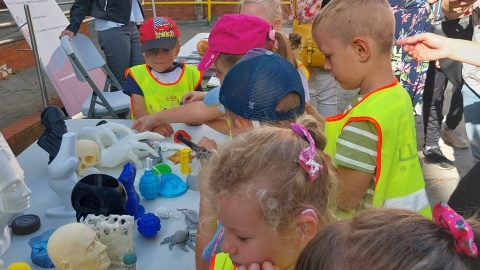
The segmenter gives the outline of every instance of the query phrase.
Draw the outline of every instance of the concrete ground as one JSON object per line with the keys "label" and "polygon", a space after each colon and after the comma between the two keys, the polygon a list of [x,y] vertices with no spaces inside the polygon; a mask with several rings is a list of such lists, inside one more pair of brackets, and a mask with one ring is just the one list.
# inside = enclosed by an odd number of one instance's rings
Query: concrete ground
{"label": "concrete ground", "polygon": [[[0,80],[0,130],[18,121],[27,115],[43,110],[43,105],[35,67],[12,75],[7,80]],[[473,165],[473,159],[469,149],[455,149],[447,145],[442,144],[441,148],[447,157],[454,161],[456,169],[450,170],[440,170],[436,166],[425,163],[421,150],[423,143],[423,122],[421,117],[417,117],[416,122],[418,143],[417,147],[427,185],[427,189],[431,203],[433,204],[439,201],[447,201],[451,193],[456,186],[461,176],[465,175]],[[179,27],[182,34],[180,42],[185,43],[196,34],[202,32],[209,32],[211,29],[211,25],[207,25],[204,21],[198,22],[179,23]],[[338,107],[339,111],[343,110],[347,105],[352,97],[355,93],[351,91],[338,91]],[[49,99],[54,99],[58,97],[50,81],[46,77],[47,92]],[[445,106],[445,111],[447,111],[451,93],[450,95],[451,86],[446,91]],[[96,43],[96,32],[91,22],[90,31],[90,36]],[[461,124],[456,130],[466,138],[463,120]]]}

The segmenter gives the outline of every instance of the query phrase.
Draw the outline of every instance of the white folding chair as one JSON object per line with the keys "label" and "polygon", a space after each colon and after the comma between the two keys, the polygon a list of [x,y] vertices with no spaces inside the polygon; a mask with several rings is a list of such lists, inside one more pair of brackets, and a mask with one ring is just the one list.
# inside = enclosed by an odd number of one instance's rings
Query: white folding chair
{"label": "white folding chair", "polygon": [[[122,92],[122,87],[106,64],[103,58],[90,39],[90,38],[78,32],[75,37],[70,41],[68,34],[62,37],[61,42],[62,47],[68,56],[75,71],[76,76],[79,81],[86,82],[92,87],[93,91],[82,105],[82,113],[89,118],[97,118],[110,115],[114,118],[119,118],[118,115],[129,112],[130,108],[130,98]],[[98,68],[103,69],[107,74],[103,92],[95,84],[88,72]],[[113,92],[109,92],[109,86],[112,84],[117,87],[118,91]]]}

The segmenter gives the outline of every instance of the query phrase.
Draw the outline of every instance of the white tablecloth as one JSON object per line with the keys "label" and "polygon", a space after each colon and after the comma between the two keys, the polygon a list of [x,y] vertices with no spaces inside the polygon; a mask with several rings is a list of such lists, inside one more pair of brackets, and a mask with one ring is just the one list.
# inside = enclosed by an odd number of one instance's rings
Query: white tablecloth
{"label": "white tablecloth", "polygon": [[[30,198],[30,207],[24,214],[35,214],[39,216],[42,224],[40,230],[33,234],[25,236],[13,235],[11,246],[1,258],[5,263],[5,268],[15,262],[26,262],[34,269],[44,269],[33,264],[30,258],[31,249],[27,240],[52,228],[57,228],[65,224],[76,222],[75,217],[67,218],[53,218],[45,216],[45,210],[60,205],[60,199],[48,186],[48,177],[46,171],[48,159],[48,154],[35,143],[34,143],[16,158],[25,172],[25,183],[32,191]],[[161,206],[166,207],[183,218],[179,220],[172,218],[161,221],[161,230],[154,238],[148,239],[140,235],[134,224],[134,236],[135,248],[138,258],[137,269],[141,270],[160,269],[195,269],[194,258],[194,250],[186,253],[175,246],[172,252],[168,248],[168,244],[160,245],[161,241],[166,237],[170,236],[178,230],[187,228],[183,214],[175,211],[178,207],[198,210],[199,192],[188,190],[184,195],[174,198],[159,198],[149,201],[142,198],[140,202],[145,208],[147,212],[155,213],[156,208]],[[172,124],[174,130],[183,129],[191,135],[193,142],[197,142],[204,136],[214,139],[218,142],[226,142],[229,138],[205,125],[195,127],[182,124]],[[93,127],[100,120],[88,119],[80,120],[66,120],[68,130],[76,133],[84,127]],[[113,168],[99,168],[101,172],[118,178],[123,168],[123,164]],[[174,152],[163,152],[164,162],[170,165],[175,173],[185,180],[186,175],[180,173],[180,164],[175,165],[165,158]],[[138,192],[138,182],[144,171],[144,168],[137,168],[135,186]],[[132,120],[118,120],[108,119],[107,121],[122,123],[130,127]],[[173,138],[166,138],[165,141],[173,142]]]}

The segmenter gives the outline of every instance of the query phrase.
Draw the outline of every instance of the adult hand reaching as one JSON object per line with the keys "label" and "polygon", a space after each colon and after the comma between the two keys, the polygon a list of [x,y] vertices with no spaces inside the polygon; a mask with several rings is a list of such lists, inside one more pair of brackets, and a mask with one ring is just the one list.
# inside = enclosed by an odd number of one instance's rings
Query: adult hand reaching
{"label": "adult hand reaching", "polygon": [[69,36],[69,40],[72,40],[75,35],[74,33],[68,30],[63,30],[65,31],[62,31],[59,37],[60,39],[64,36],[67,35]]}
{"label": "adult hand reaching", "polygon": [[94,141],[98,144],[101,150],[102,150],[116,143],[118,139],[115,132],[123,132],[129,135],[134,133],[131,129],[126,126],[122,124],[111,122],[106,122],[108,123],[93,127],[84,127],[78,134],[78,139],[86,139]]}
{"label": "adult hand reaching", "polygon": [[478,66],[480,66],[480,43],[467,40],[449,38],[429,33],[424,33],[398,40],[396,44],[403,46],[403,48],[415,61],[431,61],[446,58]]}
{"label": "adult hand reaching", "polygon": [[141,161],[135,153],[136,149],[137,150],[145,151],[154,156],[158,158],[158,153],[151,147],[147,143],[139,142],[141,140],[147,140],[158,141],[164,139],[164,136],[157,133],[151,132],[145,132],[141,133],[135,134],[130,134],[124,137],[113,145],[101,151],[101,157],[99,165],[101,167],[114,167],[124,162],[132,161],[136,164],[137,168],[143,167]]}
{"label": "adult hand reaching", "polygon": [[420,34],[398,40],[396,45],[403,46],[404,51],[408,53],[414,60],[419,61],[431,61],[449,57],[448,44],[448,38],[439,35],[428,33]]}

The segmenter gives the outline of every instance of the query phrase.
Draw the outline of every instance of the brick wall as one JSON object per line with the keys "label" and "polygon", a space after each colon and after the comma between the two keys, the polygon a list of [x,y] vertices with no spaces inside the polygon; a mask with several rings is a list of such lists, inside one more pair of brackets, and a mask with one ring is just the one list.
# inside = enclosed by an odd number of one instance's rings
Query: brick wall
{"label": "brick wall", "polygon": [[[27,69],[35,66],[33,51],[29,50],[20,50],[23,49],[31,49],[25,40],[20,41],[0,46],[0,67],[6,64],[8,70],[13,73]],[[89,35],[89,31],[88,24],[84,23],[80,28],[79,32],[84,34]],[[1,71],[0,73],[0,79],[4,78]]]}
{"label": "brick wall", "polygon": [[[170,5],[163,5],[156,4],[156,16],[167,16],[171,18],[176,21],[187,21],[196,20],[195,10],[195,6],[192,4]],[[216,5],[211,5],[212,9],[212,18],[221,16],[228,13],[234,13],[237,4],[220,4]],[[145,13],[146,18],[150,18],[153,17],[152,6],[147,4],[143,6]],[[207,5],[203,5],[203,10],[204,18],[207,19],[208,12]],[[194,0],[171,0],[170,2],[179,2],[192,1]],[[238,0],[222,0],[222,2],[227,2],[238,3]],[[167,1],[165,0],[159,0],[162,1]]]}

